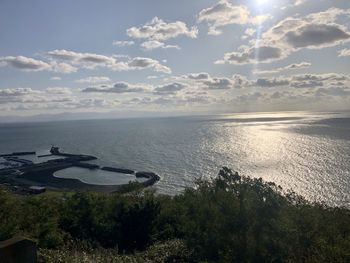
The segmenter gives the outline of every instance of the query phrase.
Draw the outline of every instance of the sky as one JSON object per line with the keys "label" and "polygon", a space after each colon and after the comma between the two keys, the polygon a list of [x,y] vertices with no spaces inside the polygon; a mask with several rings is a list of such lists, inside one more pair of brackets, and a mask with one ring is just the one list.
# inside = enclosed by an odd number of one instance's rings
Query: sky
{"label": "sky", "polygon": [[0,0],[0,119],[13,119],[38,115],[57,116],[62,114],[80,116],[146,116],[271,111],[294,111],[305,110],[328,111],[350,109],[350,1],[346,0],[191,0],[151,0],[105,1],[89,0],[34,0],[30,1],[12,0]]}

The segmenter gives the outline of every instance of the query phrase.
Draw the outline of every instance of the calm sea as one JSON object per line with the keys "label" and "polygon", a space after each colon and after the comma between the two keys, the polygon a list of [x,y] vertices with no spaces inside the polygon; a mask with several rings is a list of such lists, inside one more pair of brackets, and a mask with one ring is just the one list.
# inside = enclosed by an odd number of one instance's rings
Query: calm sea
{"label": "calm sea", "polygon": [[[261,177],[267,181],[272,181],[287,189],[291,189],[311,200],[324,201],[331,205],[350,206],[350,113],[323,113],[295,112],[293,113],[269,113],[224,115],[214,116],[104,120],[68,121],[37,123],[0,124],[0,153],[33,150],[44,152],[53,145],[59,146],[66,152],[90,154],[98,157],[101,163],[139,170],[147,170],[157,172],[162,178],[156,187],[160,193],[174,194],[193,184],[194,179],[201,177],[207,178],[214,177],[222,166],[227,166],[246,176]],[[106,178],[91,178],[92,182]]]}

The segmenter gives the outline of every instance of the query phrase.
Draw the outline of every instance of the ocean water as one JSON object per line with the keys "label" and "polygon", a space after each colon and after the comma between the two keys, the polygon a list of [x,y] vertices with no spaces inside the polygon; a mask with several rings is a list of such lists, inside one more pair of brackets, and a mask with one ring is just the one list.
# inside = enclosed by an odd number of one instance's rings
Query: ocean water
{"label": "ocean water", "polygon": [[[142,171],[153,171],[160,175],[161,181],[155,186],[160,193],[173,194],[180,193],[186,186],[192,186],[196,178],[211,178],[217,175],[220,167],[227,166],[237,171],[242,175],[261,178],[267,181],[272,181],[280,185],[285,189],[291,189],[312,201],[323,201],[330,205],[350,206],[350,114],[345,112],[339,113],[284,112],[276,113],[240,114],[192,117],[153,118],[135,119],[66,121],[55,122],[0,124],[0,154],[16,151],[45,151],[55,144],[67,152],[88,154],[97,156],[100,163]],[[109,181],[108,174],[100,178],[91,178],[91,182],[102,180]],[[84,176],[84,181],[88,181],[89,177]]]}

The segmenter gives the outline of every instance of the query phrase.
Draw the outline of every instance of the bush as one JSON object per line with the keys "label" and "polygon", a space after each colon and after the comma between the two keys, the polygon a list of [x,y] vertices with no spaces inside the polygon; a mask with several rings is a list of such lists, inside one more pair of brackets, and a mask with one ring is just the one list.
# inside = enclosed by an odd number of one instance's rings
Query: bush
{"label": "bush", "polygon": [[[147,259],[158,260],[162,246],[169,257],[161,258],[170,262],[336,262],[350,262],[350,211],[345,208],[332,208],[323,204],[311,203],[292,192],[285,192],[275,184],[241,176],[227,168],[223,168],[216,179],[209,181],[199,180],[195,188],[188,189],[175,197],[156,195],[152,192],[135,192],[127,194],[78,193],[49,195],[45,194],[33,197],[19,198],[4,191],[0,190],[0,240],[6,239],[16,234],[24,234],[37,239],[44,254],[50,257],[56,253],[83,256],[82,252],[86,251],[91,259],[96,251],[113,256],[126,253],[147,254]],[[62,251],[62,244],[70,244],[71,250]],[[86,244],[87,250],[73,244]],[[171,249],[174,244],[171,240],[178,240],[178,245]],[[126,255],[123,259],[128,263]]]}

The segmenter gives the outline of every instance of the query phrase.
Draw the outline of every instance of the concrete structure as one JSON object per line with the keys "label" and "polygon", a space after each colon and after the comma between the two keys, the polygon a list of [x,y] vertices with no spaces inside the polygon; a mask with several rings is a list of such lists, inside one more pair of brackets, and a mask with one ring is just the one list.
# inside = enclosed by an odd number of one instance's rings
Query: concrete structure
{"label": "concrete structure", "polygon": [[60,154],[59,147],[52,146],[50,150],[50,153],[54,155],[57,154],[57,155]]}
{"label": "concrete structure", "polygon": [[[30,161],[26,164],[19,166],[12,164],[10,166],[0,169],[0,183],[9,183],[13,188],[13,192],[24,195],[31,194],[37,194],[45,192],[45,187],[71,190],[85,190],[107,192],[116,192],[129,184],[108,185],[88,184],[77,179],[69,178],[63,178],[55,177],[54,172],[75,166],[90,169],[99,169],[107,171],[115,172],[119,174],[128,174],[133,175],[137,178],[145,178],[147,179],[140,184],[146,187],[155,184],[160,178],[159,176],[153,173],[145,172],[136,172],[129,169],[113,167],[104,167],[100,168],[97,164],[86,163],[86,161],[90,161],[98,159],[94,156],[78,154],[73,154],[61,152],[58,147],[52,146],[50,152],[52,154],[40,156],[42,157],[55,156],[63,157],[58,159],[50,159],[43,162],[34,163]],[[1,155],[6,159],[13,160],[13,163],[17,164],[20,159],[12,153],[13,154]],[[46,186],[44,187],[30,187],[34,185]],[[29,152],[23,152],[24,155]]]}

